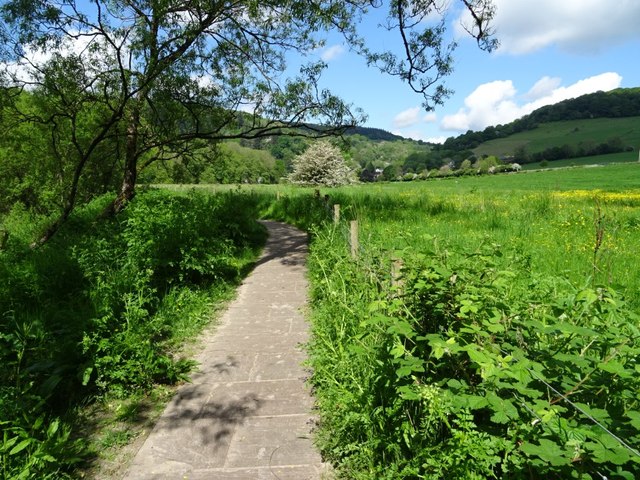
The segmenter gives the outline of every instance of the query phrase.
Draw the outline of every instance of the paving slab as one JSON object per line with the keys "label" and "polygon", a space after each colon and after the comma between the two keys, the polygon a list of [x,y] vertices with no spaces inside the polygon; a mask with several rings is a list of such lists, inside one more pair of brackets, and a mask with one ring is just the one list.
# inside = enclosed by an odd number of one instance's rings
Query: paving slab
{"label": "paving slab", "polygon": [[203,348],[196,358],[200,365],[199,371],[192,375],[192,382],[180,388],[134,459],[124,480],[217,480],[263,480],[315,480],[326,477],[330,469],[323,462],[313,443],[312,434],[316,419],[312,413],[313,401],[305,381],[309,374],[303,364],[306,358],[303,345],[308,339],[308,327],[303,314],[307,299],[308,284],[306,278],[307,235],[288,225],[276,222],[263,222],[269,231],[269,240],[254,270],[239,288],[236,300],[228,307],[217,329],[205,338]]}

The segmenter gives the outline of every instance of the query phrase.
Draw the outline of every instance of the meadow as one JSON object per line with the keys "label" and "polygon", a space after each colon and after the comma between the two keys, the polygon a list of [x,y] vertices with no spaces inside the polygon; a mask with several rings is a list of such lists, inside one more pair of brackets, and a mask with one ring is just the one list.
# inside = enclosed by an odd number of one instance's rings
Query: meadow
{"label": "meadow", "polygon": [[[639,265],[636,253],[640,244],[640,164],[398,184],[362,185],[321,191],[319,196],[299,190],[281,191],[267,214],[298,223],[312,232],[310,263],[313,340],[310,344],[314,386],[320,410],[319,444],[342,478],[358,479],[389,478],[519,478],[637,478],[640,473],[640,394]],[[349,222],[357,219],[360,239],[357,258],[350,255]],[[341,204],[342,220],[336,224],[331,221],[332,203]]]}
{"label": "meadow", "polygon": [[592,282],[619,285],[633,298],[640,289],[640,260],[636,254],[640,244],[640,164],[594,169],[576,169],[545,171],[534,174],[504,175],[491,177],[375,186],[359,186],[335,191],[331,196],[335,202],[345,204],[347,215],[360,221],[362,237],[373,247],[391,251],[419,245],[432,238],[452,248],[473,249],[484,243],[495,244],[503,253],[510,252],[527,258],[533,271],[543,274],[560,274],[576,282],[590,278]]}
{"label": "meadow", "polygon": [[[638,161],[638,154],[636,150],[632,152],[625,152],[595,156],[578,157],[570,159],[559,160],[555,160],[552,162],[546,162],[549,164],[544,168],[561,168],[587,166],[601,166],[619,163],[630,163]],[[530,163],[522,165],[522,170],[537,170],[541,169],[540,163]]]}
{"label": "meadow", "polygon": [[[17,207],[2,220],[6,234],[0,254],[0,357],[6,368],[0,376],[1,472],[5,478],[99,478],[96,465],[133,439],[149,420],[149,403],[169,393],[158,387],[186,380],[193,365],[179,347],[211,321],[211,313],[249,270],[265,233],[254,220],[259,217],[288,221],[310,231],[310,318],[313,334],[309,344],[311,379],[319,410],[318,445],[341,479],[439,479],[638,478],[640,474],[640,318],[640,265],[636,253],[640,246],[640,163],[401,183],[364,184],[318,191],[294,186],[175,186],[141,192],[121,216],[110,220],[95,220],[111,197],[105,196],[78,210],[53,242],[33,251],[28,245],[42,220]],[[350,221],[358,220],[359,241],[356,259],[351,255]],[[341,204],[341,221],[333,222],[333,204]]]}

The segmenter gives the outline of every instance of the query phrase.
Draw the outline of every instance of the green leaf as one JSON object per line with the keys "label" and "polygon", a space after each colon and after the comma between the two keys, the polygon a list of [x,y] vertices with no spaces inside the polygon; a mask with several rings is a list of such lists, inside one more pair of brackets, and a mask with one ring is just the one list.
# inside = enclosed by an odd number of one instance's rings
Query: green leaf
{"label": "green leaf", "polygon": [[623,465],[631,460],[630,453],[618,444],[613,448],[608,448],[600,442],[588,442],[584,447],[591,453],[593,461],[597,463],[606,463],[610,462],[616,465]]}
{"label": "green leaf", "polygon": [[47,435],[48,437],[52,437],[58,431],[59,427],[59,420],[55,418],[50,424],[47,430]]}
{"label": "green leaf", "polygon": [[494,411],[493,416],[492,414],[490,418],[492,422],[500,424],[504,424],[509,423],[510,420],[506,413],[500,410],[498,411]]}
{"label": "green leaf", "polygon": [[397,320],[388,328],[387,332],[391,334],[395,334],[401,336],[409,338],[415,337],[416,333],[412,325],[405,321],[401,320]]}
{"label": "green leaf", "polygon": [[547,439],[541,438],[538,445],[530,443],[523,443],[520,448],[526,454],[530,456],[536,456],[540,458],[554,466],[568,465],[570,463],[570,459],[561,454],[562,451],[559,445]]}
{"label": "green leaf", "polygon": [[465,350],[466,350],[468,354],[470,359],[476,363],[480,364],[491,363],[492,359],[481,350],[474,344],[468,346]]}
{"label": "green leaf", "polygon": [[628,411],[626,414],[627,417],[631,419],[630,424],[635,428],[639,430],[640,430],[640,412],[636,411]]}
{"label": "green leaf", "polygon": [[412,386],[405,386],[398,387],[397,391],[401,398],[405,400],[413,401],[421,399],[420,398],[420,397]]}
{"label": "green leaf", "polygon": [[[453,398],[453,405],[462,408],[467,408],[471,410],[476,410],[484,408],[489,404],[486,398],[478,395],[454,395]],[[495,422],[498,423],[507,423],[505,422]],[[508,422],[508,416],[507,419]]]}
{"label": "green leaf", "polygon": [[598,296],[596,292],[590,289],[586,289],[584,290],[579,292],[576,296],[576,300],[579,301],[583,301],[588,305],[592,304],[598,300]]}
{"label": "green leaf", "polygon": [[598,364],[598,368],[607,372],[624,377],[628,377],[632,375],[626,371],[625,367],[621,363],[611,360],[610,361],[601,363]]}
{"label": "green leaf", "polygon": [[406,351],[406,350],[403,344],[397,341],[391,349],[390,354],[391,354],[393,358],[400,358],[405,355]]}
{"label": "green leaf", "polygon": [[518,411],[511,401],[512,400],[507,400],[500,397],[494,392],[488,392],[485,398],[494,413],[491,418],[492,421],[503,424],[512,419],[517,419],[519,415]]}
{"label": "green leaf", "polygon": [[9,455],[14,455],[20,452],[29,446],[34,440],[35,439],[29,438],[22,441],[15,446],[9,453]]}
{"label": "green leaf", "polygon": [[87,386],[90,380],[91,375],[94,369],[92,368],[94,367],[89,367],[84,370],[82,378],[82,384],[83,386]]}

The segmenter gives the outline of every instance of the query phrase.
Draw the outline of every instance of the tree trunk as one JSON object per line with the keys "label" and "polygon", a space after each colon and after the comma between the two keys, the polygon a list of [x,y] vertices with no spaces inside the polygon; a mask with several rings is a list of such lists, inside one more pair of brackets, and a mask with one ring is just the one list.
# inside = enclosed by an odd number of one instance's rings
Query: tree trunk
{"label": "tree trunk", "polygon": [[112,216],[120,213],[135,196],[135,190],[137,178],[138,144],[140,120],[140,101],[138,101],[134,107],[127,130],[123,179],[119,192],[116,198],[106,209],[103,213],[103,216]]}
{"label": "tree trunk", "polygon": [[85,165],[89,159],[89,155],[85,154],[81,159],[75,169],[71,185],[62,211],[58,219],[47,228],[41,237],[30,245],[31,248],[36,248],[41,246],[50,240],[67,220],[75,207],[79,184],[80,178]]}

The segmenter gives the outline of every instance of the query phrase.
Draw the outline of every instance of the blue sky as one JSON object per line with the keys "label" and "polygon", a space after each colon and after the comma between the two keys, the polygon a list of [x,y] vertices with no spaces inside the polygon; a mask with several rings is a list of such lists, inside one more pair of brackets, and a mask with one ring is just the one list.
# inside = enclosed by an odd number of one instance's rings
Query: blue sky
{"label": "blue sky", "polygon": [[[381,128],[408,137],[430,141],[441,141],[469,130],[481,130],[487,126],[509,122],[541,106],[600,90],[606,91],[619,87],[640,87],[640,0],[496,0],[497,14],[494,24],[501,47],[491,55],[478,49],[474,40],[465,35],[459,24],[465,19],[460,17],[459,0],[449,0],[448,22],[451,34],[458,40],[459,46],[455,52],[455,70],[446,83],[456,93],[430,113],[421,108],[421,97],[397,79],[383,75],[373,68],[367,68],[363,60],[346,48],[337,37],[328,41],[326,47],[318,53],[329,65],[322,84],[346,100],[363,109],[368,115],[366,126]],[[375,20],[364,23],[362,32],[370,43],[390,47],[395,41],[377,28]]]}

